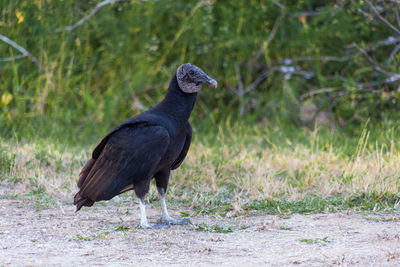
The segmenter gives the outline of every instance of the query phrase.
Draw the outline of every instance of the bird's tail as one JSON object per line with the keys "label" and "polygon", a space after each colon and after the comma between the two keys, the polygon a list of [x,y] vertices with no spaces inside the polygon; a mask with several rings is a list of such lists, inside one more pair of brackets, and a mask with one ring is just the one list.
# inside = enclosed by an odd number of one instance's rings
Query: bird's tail
{"label": "bird's tail", "polygon": [[78,184],[78,188],[81,188],[85,181],[85,180],[93,166],[96,161],[95,159],[91,158],[85,165],[80,173],[80,177],[77,186]]}
{"label": "bird's tail", "polygon": [[[95,159],[91,158],[85,165],[82,170],[80,174],[80,177],[77,185],[79,189],[82,189],[82,187],[89,173],[96,161]],[[80,196],[80,190],[74,197],[74,205],[76,205],[76,212],[78,212],[82,207],[83,206],[92,206],[94,202],[94,201],[89,198]]]}
{"label": "bird's tail", "polygon": [[76,205],[76,212],[78,212],[82,207],[83,206],[92,206],[94,203],[94,201],[89,198],[83,198],[80,194],[80,192],[78,192],[74,197],[74,205]]}

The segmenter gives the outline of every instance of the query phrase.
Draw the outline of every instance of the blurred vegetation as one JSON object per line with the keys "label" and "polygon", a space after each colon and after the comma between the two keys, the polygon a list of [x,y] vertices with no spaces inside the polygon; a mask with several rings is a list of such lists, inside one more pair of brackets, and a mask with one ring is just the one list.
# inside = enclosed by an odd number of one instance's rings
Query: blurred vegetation
{"label": "blurred vegetation", "polygon": [[[393,136],[398,136],[398,132],[378,130],[370,131],[365,128],[359,138],[350,138],[344,133],[316,129],[311,133],[294,129],[283,131],[281,127],[265,127],[259,124],[249,128],[244,124],[227,122],[217,128],[197,137],[181,167],[173,172],[169,184],[168,194],[169,206],[182,208],[182,204],[191,211],[180,215],[191,216],[210,214],[224,216],[251,215],[263,213],[278,214],[331,212],[349,209],[370,212],[400,212],[400,206],[400,144]],[[93,143],[85,145],[73,145],[63,142],[57,143],[39,139],[32,141],[2,139],[0,136],[0,198],[23,200],[34,205],[36,210],[71,203],[73,194],[77,191],[76,184],[79,172],[91,154]],[[132,205],[132,201],[138,201],[134,193],[130,192],[116,197],[111,201],[97,203],[96,205]],[[147,200],[156,205],[160,203],[156,186],[151,185]],[[203,225],[201,230],[218,231],[211,225]]]}
{"label": "blurred vegetation", "polygon": [[127,1],[106,5],[80,26],[70,31],[65,29],[89,14],[100,1],[2,0],[0,4],[0,34],[7,37],[24,48],[40,62],[40,66],[27,57],[10,60],[21,55],[19,51],[5,42],[0,41],[0,134],[4,137],[30,138],[51,136],[71,142],[86,140],[95,136],[95,140],[125,119],[159,102],[163,96],[173,73],[181,63],[190,62],[199,66],[220,83],[216,91],[205,87],[201,92],[194,113],[195,127],[208,128],[230,118],[266,124],[273,121],[298,126],[307,126],[318,118],[332,127],[357,127],[370,118],[373,123],[398,119],[399,100],[400,34],[399,1],[328,1],[314,0],[292,1],[182,1]]}

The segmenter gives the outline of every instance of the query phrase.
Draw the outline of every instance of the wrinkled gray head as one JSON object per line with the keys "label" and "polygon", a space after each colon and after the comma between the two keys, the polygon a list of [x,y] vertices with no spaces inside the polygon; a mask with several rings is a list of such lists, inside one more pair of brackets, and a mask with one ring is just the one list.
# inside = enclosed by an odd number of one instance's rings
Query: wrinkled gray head
{"label": "wrinkled gray head", "polygon": [[178,84],[182,91],[186,93],[194,93],[198,92],[201,88],[203,83],[207,83],[213,87],[217,87],[217,82],[211,78],[199,68],[189,63],[187,63],[182,65],[178,68],[176,73]]}

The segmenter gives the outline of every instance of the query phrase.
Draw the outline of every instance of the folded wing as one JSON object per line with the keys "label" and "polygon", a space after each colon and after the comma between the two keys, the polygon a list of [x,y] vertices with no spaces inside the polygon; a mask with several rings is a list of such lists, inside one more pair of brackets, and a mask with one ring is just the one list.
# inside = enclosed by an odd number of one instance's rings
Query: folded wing
{"label": "folded wing", "polygon": [[78,183],[80,190],[74,197],[74,203],[78,210],[83,206],[91,206],[94,202],[102,200],[107,200],[121,193],[133,188],[133,184],[149,178],[154,174],[161,159],[164,155],[168,147],[170,139],[167,130],[161,126],[153,125],[135,124],[137,125],[128,125],[115,132],[108,140],[97,159],[92,158],[85,166],[82,171],[80,179]]}

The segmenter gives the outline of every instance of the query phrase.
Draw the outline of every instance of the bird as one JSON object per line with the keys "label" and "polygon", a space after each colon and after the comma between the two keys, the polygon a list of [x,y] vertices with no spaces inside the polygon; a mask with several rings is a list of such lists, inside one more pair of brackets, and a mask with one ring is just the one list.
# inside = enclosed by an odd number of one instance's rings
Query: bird
{"label": "bird", "polygon": [[[189,119],[198,94],[204,84],[217,88],[217,82],[198,67],[190,63],[185,63],[178,67],[170,82],[166,95],[160,103],[141,113],[126,120],[107,134],[94,149],[92,156],[82,168],[77,185],[79,190],[74,197],[74,203],[77,212],[84,206],[92,206],[95,202],[109,200],[118,195],[133,189],[139,199],[140,213],[140,228],[157,228],[157,225],[171,225],[186,224],[190,222],[190,218],[173,219],[168,212],[165,197],[171,171],[177,169],[183,162],[188,152],[192,137],[192,129]],[[154,178],[161,202],[162,214],[158,224],[150,224],[147,219],[145,201],[145,197],[149,190],[150,182]]]}

